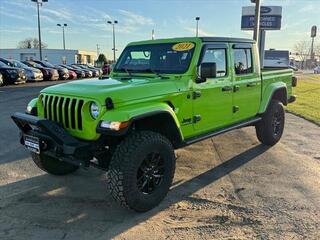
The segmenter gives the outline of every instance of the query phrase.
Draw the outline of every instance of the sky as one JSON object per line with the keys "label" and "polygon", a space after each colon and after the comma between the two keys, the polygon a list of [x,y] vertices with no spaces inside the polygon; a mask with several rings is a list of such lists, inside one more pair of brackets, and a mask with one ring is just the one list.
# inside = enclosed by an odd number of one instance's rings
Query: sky
{"label": "sky", "polygon": [[[59,23],[66,23],[66,48],[96,51],[98,43],[101,51],[106,54],[108,58],[112,58],[112,26],[106,23],[110,20],[120,21],[116,26],[116,48],[120,51],[131,41],[151,39],[151,33],[154,28],[156,38],[186,37],[195,35],[195,16],[201,17],[199,24],[200,28],[199,32],[200,36],[219,36],[252,38],[252,31],[244,31],[240,30],[241,20],[241,7],[252,5],[249,0],[125,0],[49,0],[40,8],[41,18],[42,40],[51,48],[58,49],[62,48],[62,29],[55,25]],[[266,35],[266,48],[293,50],[295,43],[302,40],[311,41],[310,34],[311,25],[317,25],[320,29],[320,0],[263,0],[262,6],[283,6],[282,29],[278,31],[268,31]],[[28,0],[0,0],[0,48],[15,48],[20,40],[30,37],[38,37],[36,4]],[[320,35],[315,41],[320,43]]]}

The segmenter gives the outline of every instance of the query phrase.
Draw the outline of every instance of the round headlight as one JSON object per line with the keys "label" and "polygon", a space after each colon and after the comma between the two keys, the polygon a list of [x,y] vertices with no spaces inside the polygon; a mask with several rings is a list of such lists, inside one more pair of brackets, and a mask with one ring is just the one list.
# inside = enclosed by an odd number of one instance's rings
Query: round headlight
{"label": "round headlight", "polygon": [[100,110],[98,106],[95,102],[92,102],[90,105],[90,111],[91,115],[94,119],[98,119],[97,118],[100,112]]}

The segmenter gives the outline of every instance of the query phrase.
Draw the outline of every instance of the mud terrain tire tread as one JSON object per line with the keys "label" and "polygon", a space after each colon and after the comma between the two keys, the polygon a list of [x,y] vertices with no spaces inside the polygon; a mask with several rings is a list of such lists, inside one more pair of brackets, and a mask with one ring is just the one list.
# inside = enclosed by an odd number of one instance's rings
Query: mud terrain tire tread
{"label": "mud terrain tire tread", "polygon": [[[165,137],[160,134],[150,131],[139,131],[131,134],[118,145],[114,153],[110,163],[109,170],[107,173],[107,186],[110,193],[115,200],[123,206],[127,208],[132,209],[138,212],[144,212],[149,210],[158,205],[168,192],[173,180],[175,168],[175,154],[171,142]],[[169,170],[165,184],[161,187],[157,198],[153,198],[153,201],[147,201],[142,203],[133,196],[136,196],[138,189],[133,189],[129,187],[131,181],[136,178],[137,170],[140,164],[137,155],[142,149],[147,148],[148,144],[150,146],[159,145],[166,149],[169,159],[165,159],[165,164],[169,164]]]}
{"label": "mud terrain tire tread", "polygon": [[[283,105],[280,101],[272,99],[265,113],[263,114],[262,119],[256,126],[256,134],[259,141],[264,144],[269,146],[273,146],[274,145],[280,140],[283,133],[285,121],[285,114],[284,110]],[[273,118],[276,111],[280,111],[281,120],[280,131],[278,135],[275,135],[274,132],[272,125]]]}

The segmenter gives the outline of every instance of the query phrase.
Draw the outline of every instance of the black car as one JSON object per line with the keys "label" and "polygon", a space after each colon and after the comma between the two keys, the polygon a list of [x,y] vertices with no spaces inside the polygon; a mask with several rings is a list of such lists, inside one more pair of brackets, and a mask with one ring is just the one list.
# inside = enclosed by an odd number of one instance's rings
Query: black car
{"label": "black car", "polygon": [[41,71],[41,70],[28,66],[25,64],[19,61],[11,59],[8,59],[0,58],[0,62],[1,61],[9,66],[23,69],[25,73],[27,79],[25,80],[30,81],[42,81],[43,79],[43,75]]}
{"label": "black car", "polygon": [[101,76],[103,72],[102,73],[102,69],[98,68],[95,67],[90,65],[84,64],[77,64],[77,66],[80,66],[82,68],[88,69],[92,71],[93,72],[93,76],[95,77],[99,77]]}
{"label": "black car", "polygon": [[93,73],[92,71],[88,69],[84,69],[79,66],[75,65],[69,65],[69,66],[78,70],[84,71],[85,72],[85,76],[86,78],[90,78],[93,77]]}
{"label": "black car", "polygon": [[83,70],[77,69],[73,67],[66,65],[62,64],[58,65],[69,70],[76,72],[78,80],[79,78],[83,78],[86,77],[85,71]]}
{"label": "black car", "polygon": [[3,84],[14,84],[25,83],[26,81],[26,76],[23,69],[17,68],[15,67],[11,67],[0,61],[0,73],[2,74],[3,80]]}
{"label": "black car", "polygon": [[59,75],[58,70],[54,68],[50,68],[44,67],[43,66],[32,61],[23,61],[21,62],[27,65],[27,66],[39,69],[42,72],[44,80],[48,81],[48,80],[52,81],[50,80],[54,81],[59,79]]}
{"label": "black car", "polygon": [[62,80],[65,80],[69,78],[69,73],[68,69],[61,67],[52,65],[52,64],[46,61],[34,60],[32,61],[36,63],[37,63],[44,67],[47,67],[57,69],[59,74],[59,78]]}

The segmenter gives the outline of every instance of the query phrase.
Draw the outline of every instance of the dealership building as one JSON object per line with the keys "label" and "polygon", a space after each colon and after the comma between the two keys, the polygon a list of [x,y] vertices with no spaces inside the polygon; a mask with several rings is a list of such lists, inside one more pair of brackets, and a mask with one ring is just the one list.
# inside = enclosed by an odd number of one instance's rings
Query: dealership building
{"label": "dealership building", "polygon": [[[93,65],[95,60],[96,60],[97,56],[96,52],[90,51],[77,50],[65,49],[67,50],[59,49],[42,49],[42,54],[43,60],[48,61],[53,64],[71,64],[76,63],[89,64]],[[39,53],[39,49],[30,48],[22,49],[0,49],[0,57],[10,59],[14,59],[22,61],[31,60],[40,60]]]}

